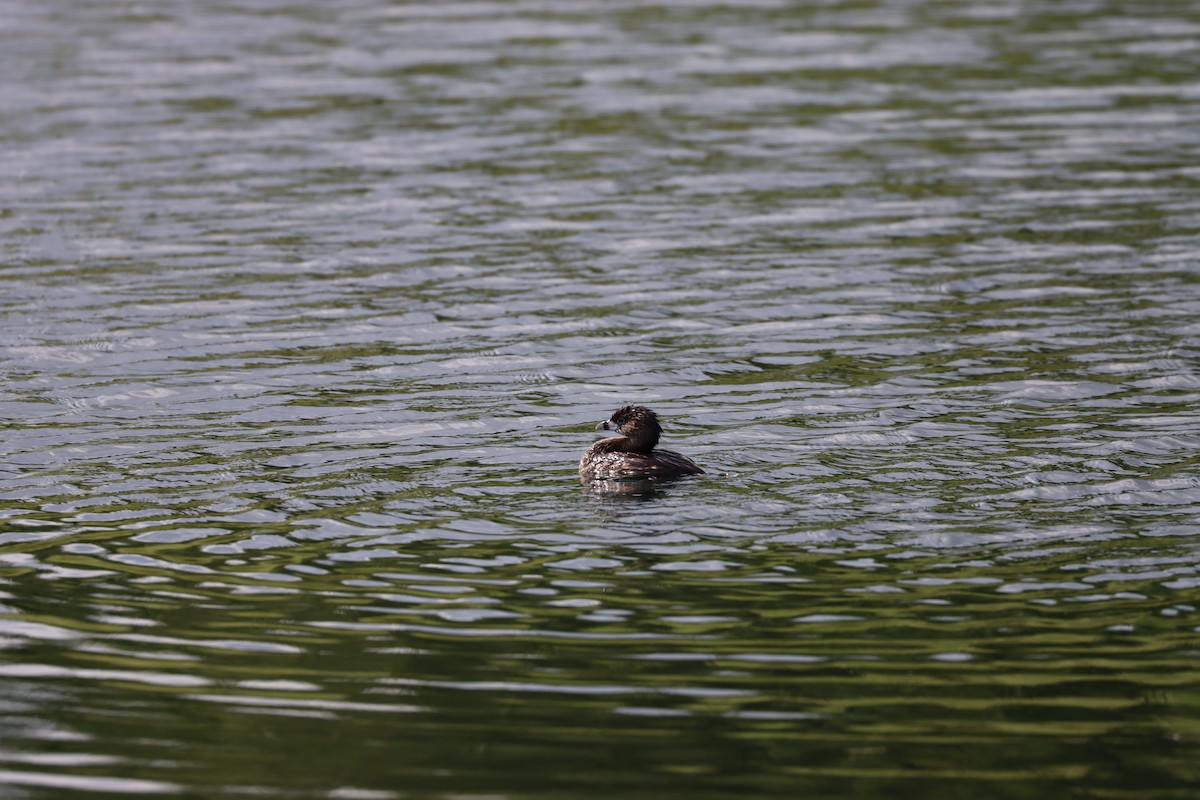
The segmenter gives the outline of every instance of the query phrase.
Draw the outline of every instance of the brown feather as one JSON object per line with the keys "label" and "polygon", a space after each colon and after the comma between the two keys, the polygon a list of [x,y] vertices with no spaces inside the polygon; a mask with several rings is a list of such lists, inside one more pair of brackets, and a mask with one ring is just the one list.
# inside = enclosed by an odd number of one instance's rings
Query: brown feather
{"label": "brown feather", "polygon": [[662,432],[655,412],[641,406],[625,406],[615,412],[610,419],[596,427],[616,430],[622,435],[597,441],[584,453],[579,465],[580,478],[585,481],[600,480],[640,480],[653,479],[662,480],[697,474],[704,474],[704,470],[687,457],[674,451],[655,448]]}

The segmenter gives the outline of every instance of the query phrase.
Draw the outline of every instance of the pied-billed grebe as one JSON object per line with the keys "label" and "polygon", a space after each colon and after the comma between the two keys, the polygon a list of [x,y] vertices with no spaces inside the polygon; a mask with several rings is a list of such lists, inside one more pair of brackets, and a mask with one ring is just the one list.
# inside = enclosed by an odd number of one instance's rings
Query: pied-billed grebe
{"label": "pied-billed grebe", "polygon": [[645,406],[627,405],[614,412],[610,419],[597,425],[595,429],[616,430],[620,436],[603,439],[593,444],[582,457],[578,467],[582,481],[607,480],[649,480],[679,478],[686,475],[703,474],[704,470],[682,454],[670,450],[655,449],[662,431],[656,414]]}

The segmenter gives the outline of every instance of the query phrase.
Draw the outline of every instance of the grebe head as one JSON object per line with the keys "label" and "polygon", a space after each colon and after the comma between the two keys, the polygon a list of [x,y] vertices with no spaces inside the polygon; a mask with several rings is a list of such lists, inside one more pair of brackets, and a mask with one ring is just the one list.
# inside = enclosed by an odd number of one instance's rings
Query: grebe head
{"label": "grebe head", "polygon": [[645,406],[626,405],[614,412],[609,420],[599,423],[597,429],[616,431],[630,441],[630,451],[635,452],[648,453],[654,449],[663,431],[655,413]]}

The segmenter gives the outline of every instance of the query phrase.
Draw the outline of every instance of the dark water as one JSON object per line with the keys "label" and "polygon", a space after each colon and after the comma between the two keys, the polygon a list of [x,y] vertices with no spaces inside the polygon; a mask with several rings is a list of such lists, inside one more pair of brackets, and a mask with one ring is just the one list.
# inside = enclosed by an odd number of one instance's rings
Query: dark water
{"label": "dark water", "polygon": [[[18,798],[126,796],[351,798],[1192,798],[1200,780],[1200,344],[1200,4],[1193,2],[532,2],[74,2],[0,3],[0,415],[0,796]],[[574,474],[595,423],[623,402],[649,403],[665,417],[667,440],[712,473],[638,498],[586,494]]]}

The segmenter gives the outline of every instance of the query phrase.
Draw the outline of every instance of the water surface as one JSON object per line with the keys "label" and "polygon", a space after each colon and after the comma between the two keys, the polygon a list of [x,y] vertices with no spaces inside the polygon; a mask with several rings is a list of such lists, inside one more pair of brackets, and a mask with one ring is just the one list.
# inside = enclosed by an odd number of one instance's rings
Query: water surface
{"label": "water surface", "polygon": [[[5,797],[121,796],[386,798],[539,797],[1193,797],[1200,772],[1198,421],[1200,6],[1190,2],[469,2],[446,4],[243,0],[118,4],[1,3],[0,408],[6,423],[0,472],[0,781]],[[666,420],[666,440],[711,473],[634,498],[584,492],[574,470],[597,422],[627,401],[652,405]]]}

